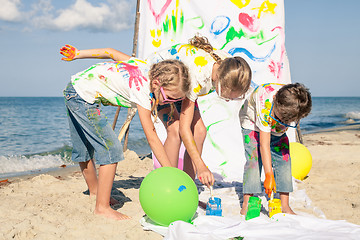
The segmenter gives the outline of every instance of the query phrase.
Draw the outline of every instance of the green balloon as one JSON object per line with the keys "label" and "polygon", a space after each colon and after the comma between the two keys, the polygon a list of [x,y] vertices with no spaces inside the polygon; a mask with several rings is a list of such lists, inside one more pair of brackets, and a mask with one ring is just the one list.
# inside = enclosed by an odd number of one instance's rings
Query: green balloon
{"label": "green balloon", "polygon": [[161,167],[149,173],[144,179],[141,184],[139,192],[139,197],[140,203],[144,211],[149,218],[156,223],[163,226],[167,226],[174,221],[181,220],[190,223],[198,207],[198,193],[197,188],[194,182],[190,177],[190,176],[181,170],[173,167]]}

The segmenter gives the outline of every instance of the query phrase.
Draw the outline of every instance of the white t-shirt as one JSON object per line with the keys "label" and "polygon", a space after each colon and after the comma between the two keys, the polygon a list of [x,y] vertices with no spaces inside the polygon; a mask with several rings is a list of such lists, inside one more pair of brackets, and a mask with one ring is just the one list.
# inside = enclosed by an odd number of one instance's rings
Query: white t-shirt
{"label": "white t-shirt", "polygon": [[127,61],[121,61],[98,63],[83,71],[76,74],[71,77],[71,81],[77,93],[88,103],[100,102],[105,105],[113,105],[127,107],[136,107],[136,103],[146,109],[151,110],[150,84],[148,77],[149,66],[144,61],[134,58],[132,58]]}
{"label": "white t-shirt", "polygon": [[273,103],[273,97],[277,92],[284,84],[271,83],[267,83],[259,86],[255,89],[247,99],[244,104],[239,113],[240,117],[241,126],[246,129],[258,131],[260,130],[264,132],[271,132],[271,134],[279,136],[285,133],[288,128],[283,125],[269,119],[272,119],[269,117],[271,108]]}
{"label": "white t-shirt", "polygon": [[[210,54],[203,50],[195,47],[189,44],[178,44],[169,48],[158,51],[149,56],[146,61],[150,66],[161,61],[165,60],[174,59],[178,60],[182,62],[189,68],[189,72],[191,81],[190,90],[186,95],[191,101],[195,102],[198,97],[204,95],[208,94],[214,90],[211,79],[212,75],[212,70],[213,66],[216,61],[212,58]],[[215,50],[214,53],[218,55],[222,59],[224,59],[232,56],[226,52],[221,50]]]}

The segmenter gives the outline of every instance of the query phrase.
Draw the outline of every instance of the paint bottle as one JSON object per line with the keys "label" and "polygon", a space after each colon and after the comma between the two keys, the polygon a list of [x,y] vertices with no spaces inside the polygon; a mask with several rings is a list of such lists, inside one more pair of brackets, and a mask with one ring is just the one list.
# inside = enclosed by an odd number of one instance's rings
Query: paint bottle
{"label": "paint bottle", "polygon": [[206,215],[218,216],[222,216],[222,210],[221,203],[221,199],[216,197],[210,197],[208,203],[207,201],[206,210]]}
{"label": "paint bottle", "polygon": [[268,204],[269,210],[269,216],[270,218],[274,215],[278,213],[281,213],[282,212],[281,205],[281,200],[279,199],[271,199]]}
{"label": "paint bottle", "polygon": [[249,199],[247,211],[245,218],[245,220],[248,220],[253,218],[258,217],[260,216],[261,206],[261,199],[257,197],[251,196]]}

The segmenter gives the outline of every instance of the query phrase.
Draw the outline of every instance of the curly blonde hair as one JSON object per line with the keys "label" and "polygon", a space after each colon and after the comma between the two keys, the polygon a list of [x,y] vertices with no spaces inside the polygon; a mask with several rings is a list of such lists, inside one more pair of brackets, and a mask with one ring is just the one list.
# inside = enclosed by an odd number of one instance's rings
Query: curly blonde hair
{"label": "curly blonde hair", "polygon": [[[179,90],[184,93],[188,92],[190,88],[190,84],[189,71],[186,65],[178,60],[165,60],[158,63],[152,65],[149,72],[150,86],[150,92],[154,93],[154,89],[152,85],[153,80],[156,79],[160,82],[160,87],[167,89],[175,89]],[[156,121],[157,115],[157,109],[159,96],[159,92],[156,97],[153,94],[151,111]],[[175,105],[171,104],[171,116],[174,110],[174,106]]]}
{"label": "curly blonde hair", "polygon": [[252,74],[251,69],[247,62],[242,58],[238,56],[234,57],[230,57],[223,60],[214,52],[214,48],[209,42],[207,38],[198,34],[189,40],[189,44],[190,44],[205,51],[220,65],[218,69],[218,75],[221,86],[222,91],[224,94],[228,94],[231,92],[239,92],[241,96],[246,93],[250,87],[251,83]]}

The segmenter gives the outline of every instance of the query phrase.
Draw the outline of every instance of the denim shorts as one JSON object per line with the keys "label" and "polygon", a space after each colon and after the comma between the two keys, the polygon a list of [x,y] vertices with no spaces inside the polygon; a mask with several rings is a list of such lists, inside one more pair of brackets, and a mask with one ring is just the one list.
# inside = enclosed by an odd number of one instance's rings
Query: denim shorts
{"label": "denim shorts", "polygon": [[112,128],[108,122],[106,117],[100,109],[100,104],[96,102],[92,104],[88,103],[79,96],[71,83],[69,83],[64,91],[65,104],[66,106],[68,116],[70,133],[73,146],[72,155],[72,160],[75,162],[85,162],[93,158],[97,164],[104,165],[116,163],[124,159],[122,148],[121,144]]}
{"label": "denim shorts", "polygon": [[[262,163],[259,144],[259,132],[246,129],[242,129],[246,162],[244,169],[243,182],[243,194],[249,194],[262,193],[261,177]],[[271,153],[272,163],[276,185],[277,192],[282,192],[287,193],[293,191],[291,168],[291,161],[289,151],[289,141],[285,132],[282,136],[277,136],[271,135],[270,149]]]}

